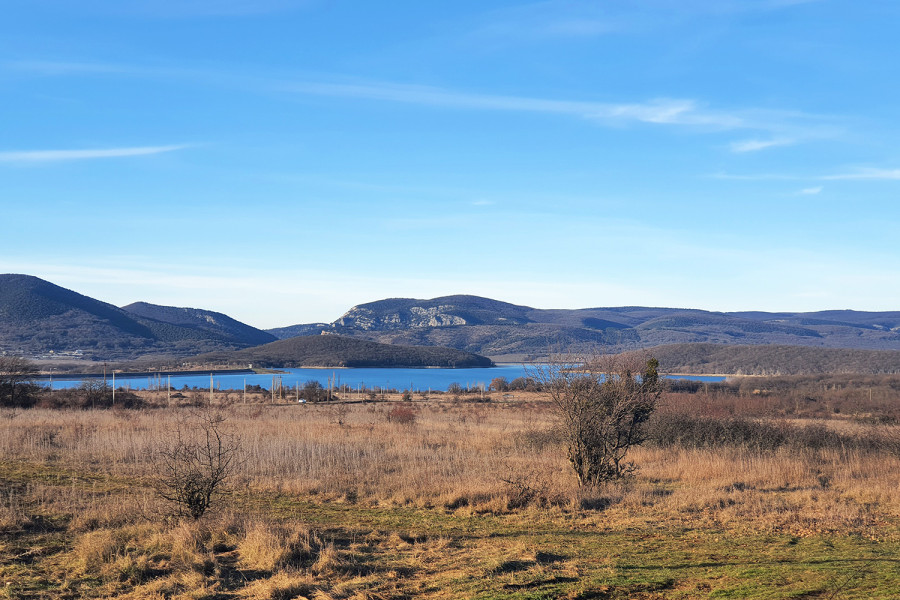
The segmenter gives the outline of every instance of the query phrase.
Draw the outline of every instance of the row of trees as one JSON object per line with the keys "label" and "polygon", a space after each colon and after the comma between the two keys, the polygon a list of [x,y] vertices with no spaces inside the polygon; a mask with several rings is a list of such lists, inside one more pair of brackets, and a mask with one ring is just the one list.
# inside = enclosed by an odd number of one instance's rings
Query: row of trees
{"label": "row of trees", "polygon": [[30,408],[36,405],[60,408],[106,408],[114,406],[129,408],[140,406],[144,402],[136,394],[122,390],[114,390],[106,381],[95,379],[87,379],[75,388],[53,391],[34,382],[37,371],[33,363],[21,357],[7,356],[0,356],[0,407]]}

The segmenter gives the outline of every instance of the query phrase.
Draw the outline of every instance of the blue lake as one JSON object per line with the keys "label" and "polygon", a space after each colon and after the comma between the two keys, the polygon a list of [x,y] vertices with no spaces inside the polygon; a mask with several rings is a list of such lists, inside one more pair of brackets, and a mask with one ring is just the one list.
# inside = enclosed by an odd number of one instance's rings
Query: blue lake
{"label": "blue lake", "polygon": [[[529,376],[528,371],[540,366],[516,364],[502,364],[492,368],[448,369],[440,368],[372,368],[328,369],[314,368],[282,369],[285,373],[275,374],[212,374],[212,383],[215,389],[241,389],[245,386],[258,385],[269,390],[278,379],[281,385],[290,389],[314,379],[327,388],[332,378],[336,388],[344,384],[355,390],[361,387],[370,389],[379,388],[420,391],[444,391],[454,382],[465,388],[476,389],[483,385],[486,389],[493,378],[504,377],[509,381],[521,377]],[[173,375],[168,378],[163,375],[161,383],[164,387],[169,381],[173,389],[191,388],[210,389],[210,375]],[[117,377],[115,381],[116,388],[123,387],[129,389],[153,389],[156,385],[155,378],[143,377]],[[52,383],[54,390],[76,387],[82,383],[80,379],[59,379],[54,377]],[[713,382],[726,380],[721,376],[679,376],[676,378]],[[106,382],[113,383],[110,375]]]}

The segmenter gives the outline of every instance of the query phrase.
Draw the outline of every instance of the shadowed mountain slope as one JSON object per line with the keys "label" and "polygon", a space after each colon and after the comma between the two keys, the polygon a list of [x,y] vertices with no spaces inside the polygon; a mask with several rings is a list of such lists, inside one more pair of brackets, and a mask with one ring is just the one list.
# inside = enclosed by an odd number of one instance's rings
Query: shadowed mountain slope
{"label": "shadowed mountain slope", "polygon": [[247,325],[221,313],[200,309],[163,306],[142,302],[137,302],[123,307],[123,310],[136,316],[151,319],[180,327],[201,331],[215,338],[246,346],[253,346],[269,343],[278,339],[272,334]]}
{"label": "shadowed mountain slope", "polygon": [[[161,310],[155,313],[166,318],[159,319],[136,312],[130,312],[29,275],[0,274],[0,351],[30,354],[83,352],[84,357],[99,360],[125,360],[147,355],[161,354],[187,356],[211,350],[247,347],[257,340],[272,340],[270,334],[248,327],[222,315],[229,329],[215,330],[214,326],[203,328],[184,319],[168,319]],[[257,333],[248,336],[244,327]]]}

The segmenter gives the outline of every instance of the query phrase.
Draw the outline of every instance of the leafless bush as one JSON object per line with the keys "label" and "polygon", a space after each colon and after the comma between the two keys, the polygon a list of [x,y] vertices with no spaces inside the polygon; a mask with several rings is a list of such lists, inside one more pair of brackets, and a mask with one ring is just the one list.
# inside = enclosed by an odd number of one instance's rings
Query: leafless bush
{"label": "leafless bush", "polygon": [[508,510],[524,508],[531,505],[541,508],[564,505],[568,500],[565,496],[557,491],[553,493],[550,481],[538,472],[529,472],[525,473],[513,473],[501,479],[506,485],[507,505]]}
{"label": "leafless bush", "polygon": [[655,409],[660,395],[660,389],[657,372],[658,362],[651,358],[642,366],[611,357],[601,360],[596,358],[584,361],[560,360],[533,373],[534,377],[549,395],[560,423],[559,429],[567,449],[567,456],[575,471],[581,486],[596,485],[603,481],[619,478],[633,471],[633,464],[624,460],[631,447],[641,443],[645,437],[645,424]]}
{"label": "leafless bush", "polygon": [[196,520],[203,516],[221,493],[238,464],[241,450],[239,439],[227,430],[225,416],[207,410],[192,413],[189,418],[179,423],[172,442],[159,451],[160,477],[158,481],[158,495],[172,506],[177,516],[189,516]]}
{"label": "leafless bush", "polygon": [[410,406],[397,405],[390,410],[386,415],[387,421],[393,423],[403,425],[411,425],[415,424],[417,417],[417,412]]}

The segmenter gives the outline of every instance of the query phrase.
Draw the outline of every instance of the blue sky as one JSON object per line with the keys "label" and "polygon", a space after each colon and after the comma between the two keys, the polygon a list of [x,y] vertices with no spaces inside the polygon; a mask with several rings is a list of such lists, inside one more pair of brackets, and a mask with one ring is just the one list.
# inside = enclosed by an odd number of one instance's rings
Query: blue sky
{"label": "blue sky", "polygon": [[729,310],[900,310],[900,207],[900,62],[896,58],[900,5],[890,1],[790,0],[686,0],[378,2],[313,0],[32,0],[5,7],[0,27],[0,197],[4,224],[0,242],[0,272],[24,272],[119,305],[135,301],[218,310],[261,328],[335,319],[354,304],[385,298],[470,293],[543,308],[643,305]]}

